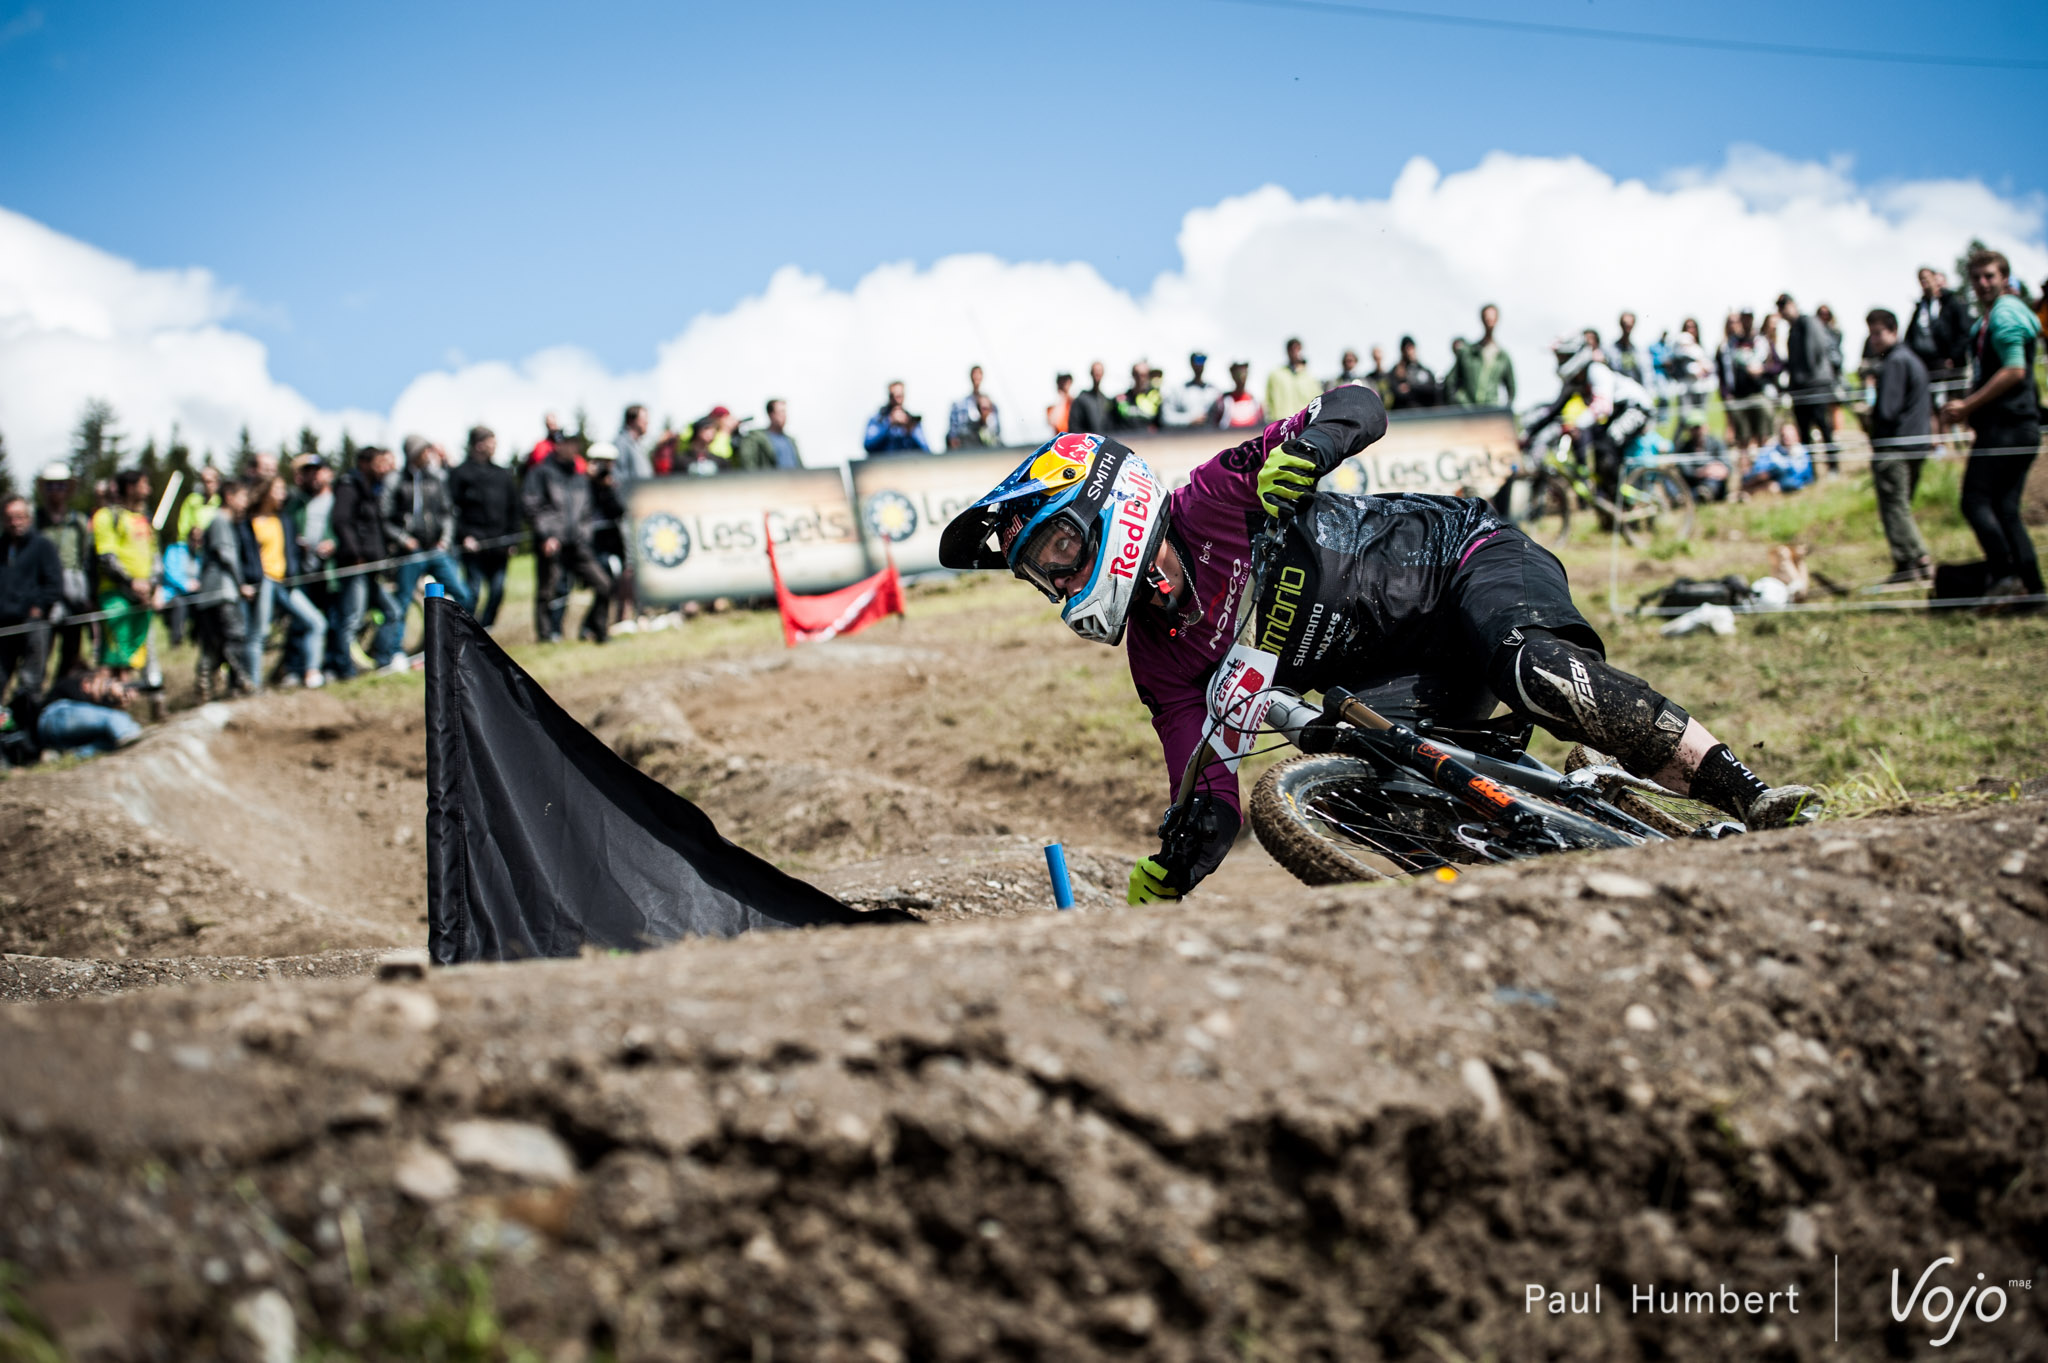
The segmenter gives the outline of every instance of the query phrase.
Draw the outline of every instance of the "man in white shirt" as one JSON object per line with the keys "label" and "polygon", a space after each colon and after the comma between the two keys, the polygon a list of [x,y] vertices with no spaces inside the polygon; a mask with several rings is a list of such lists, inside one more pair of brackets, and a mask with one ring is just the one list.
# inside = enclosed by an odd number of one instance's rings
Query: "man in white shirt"
{"label": "man in white shirt", "polygon": [[1190,380],[1169,390],[1163,400],[1159,418],[1161,428],[1185,429],[1206,425],[1211,409],[1223,391],[1220,386],[1206,381],[1203,374],[1208,356],[1200,351],[1188,356],[1192,372]]}

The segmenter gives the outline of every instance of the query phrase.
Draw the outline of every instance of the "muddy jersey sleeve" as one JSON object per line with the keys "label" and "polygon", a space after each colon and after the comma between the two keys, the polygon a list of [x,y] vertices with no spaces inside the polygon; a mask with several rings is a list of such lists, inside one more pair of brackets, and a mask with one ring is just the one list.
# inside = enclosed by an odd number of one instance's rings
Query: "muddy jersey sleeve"
{"label": "muddy jersey sleeve", "polygon": [[1318,479],[1328,474],[1345,460],[1385,435],[1388,416],[1379,395],[1370,388],[1348,384],[1318,396],[1304,409],[1266,426],[1258,436],[1223,452],[1195,470],[1190,482],[1203,499],[1233,502],[1249,508],[1258,508],[1257,477],[1268,453],[1290,440],[1298,439],[1313,450]]}

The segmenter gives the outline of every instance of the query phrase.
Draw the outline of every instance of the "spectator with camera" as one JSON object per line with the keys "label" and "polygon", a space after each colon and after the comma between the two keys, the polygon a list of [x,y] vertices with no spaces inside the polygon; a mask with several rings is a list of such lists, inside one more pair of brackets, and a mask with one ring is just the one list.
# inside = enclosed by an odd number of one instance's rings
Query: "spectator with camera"
{"label": "spectator with camera", "polygon": [[999,418],[995,404],[982,391],[984,372],[982,366],[975,364],[969,369],[970,393],[951,405],[949,412],[946,448],[950,449],[968,446],[995,446],[1001,443]]}
{"label": "spectator with camera", "polygon": [[888,384],[887,399],[867,424],[863,442],[864,451],[870,455],[915,452],[930,453],[922,428],[922,417],[910,412],[905,403],[905,385],[898,379]]}

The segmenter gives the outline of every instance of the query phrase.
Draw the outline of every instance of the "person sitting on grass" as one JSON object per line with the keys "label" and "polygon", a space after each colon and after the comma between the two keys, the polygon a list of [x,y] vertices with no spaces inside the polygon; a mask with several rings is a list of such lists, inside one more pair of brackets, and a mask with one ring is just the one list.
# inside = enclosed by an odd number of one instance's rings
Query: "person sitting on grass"
{"label": "person sitting on grass", "polygon": [[139,740],[143,727],[125,711],[136,695],[135,689],[116,679],[111,669],[104,666],[67,672],[39,697],[19,697],[7,713],[5,732],[0,734],[0,747],[11,765],[28,765],[38,760],[44,751],[74,752],[94,757]]}
{"label": "person sitting on grass", "polygon": [[1777,442],[1763,447],[1756,452],[1742,485],[1744,492],[1754,492],[1768,487],[1785,494],[1799,490],[1814,482],[1815,472],[1811,455],[1800,441],[1797,427],[1788,421],[1781,426]]}

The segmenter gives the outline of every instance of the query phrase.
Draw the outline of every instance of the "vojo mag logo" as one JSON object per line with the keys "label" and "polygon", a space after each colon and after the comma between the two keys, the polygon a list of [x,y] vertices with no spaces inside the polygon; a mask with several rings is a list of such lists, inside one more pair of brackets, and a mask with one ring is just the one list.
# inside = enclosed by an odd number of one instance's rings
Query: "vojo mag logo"
{"label": "vojo mag logo", "polygon": [[688,529],[680,519],[668,513],[658,512],[644,518],[639,525],[638,541],[641,554],[648,562],[663,568],[674,568],[683,563],[690,555],[692,543]]}
{"label": "vojo mag logo", "polygon": [[900,543],[910,538],[918,528],[919,518],[915,505],[904,495],[893,490],[882,490],[872,495],[867,501],[865,516],[867,527],[876,537],[892,543]]}

